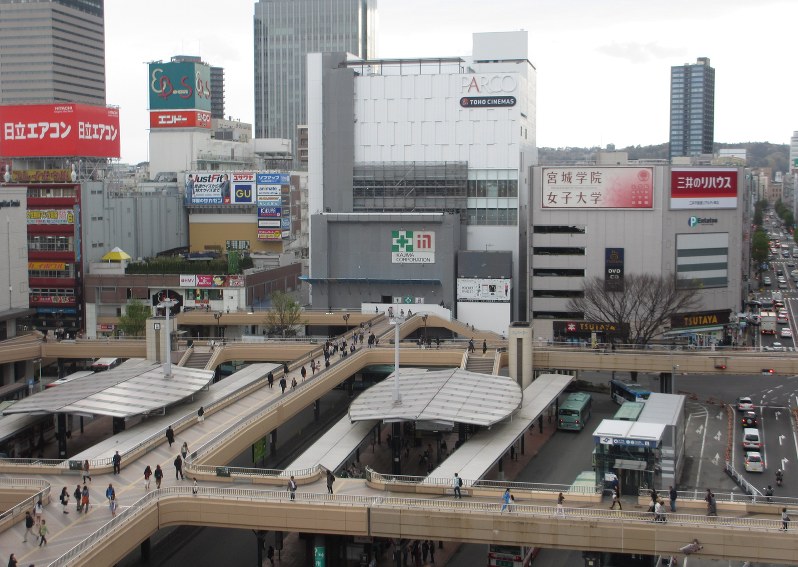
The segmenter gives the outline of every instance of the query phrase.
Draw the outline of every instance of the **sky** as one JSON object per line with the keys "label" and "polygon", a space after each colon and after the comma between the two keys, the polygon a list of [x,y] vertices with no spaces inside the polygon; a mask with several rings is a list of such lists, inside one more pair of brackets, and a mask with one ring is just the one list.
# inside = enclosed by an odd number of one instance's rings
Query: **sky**
{"label": "sky", "polygon": [[[793,130],[798,130],[797,79],[792,69],[791,53],[796,49],[792,23],[798,21],[798,3],[794,0],[497,0],[378,0],[377,57],[388,58],[470,56],[473,32],[526,30],[529,35],[529,58],[537,73],[537,147],[593,147],[661,144],[668,141],[670,66],[696,62],[697,57],[708,57],[716,72],[715,141],[789,143]],[[207,63],[225,68],[226,115],[252,124],[254,115],[253,72],[253,0],[115,0],[106,2],[107,103],[121,107],[122,162],[135,163],[148,160],[148,62],[179,54],[200,55]]]}

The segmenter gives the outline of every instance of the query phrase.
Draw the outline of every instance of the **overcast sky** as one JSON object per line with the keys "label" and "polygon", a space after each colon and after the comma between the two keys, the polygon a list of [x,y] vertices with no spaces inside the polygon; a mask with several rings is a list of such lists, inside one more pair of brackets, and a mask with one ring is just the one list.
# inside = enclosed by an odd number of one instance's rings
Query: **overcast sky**
{"label": "overcast sky", "polygon": [[[793,130],[798,130],[798,100],[793,55],[796,49],[794,26],[798,19],[797,0],[419,0],[378,0],[377,56],[390,58],[470,55],[472,32],[528,30],[530,60],[537,70],[537,146],[544,147],[660,144],[668,140],[670,67],[708,56],[716,72],[715,140],[719,142],[765,141],[788,144]],[[107,103],[121,107],[122,135],[122,161],[133,163],[148,160],[147,61],[166,60],[177,54],[199,54],[208,63],[225,68],[226,114],[251,123],[254,115],[253,78],[253,0],[117,0],[106,2]]]}

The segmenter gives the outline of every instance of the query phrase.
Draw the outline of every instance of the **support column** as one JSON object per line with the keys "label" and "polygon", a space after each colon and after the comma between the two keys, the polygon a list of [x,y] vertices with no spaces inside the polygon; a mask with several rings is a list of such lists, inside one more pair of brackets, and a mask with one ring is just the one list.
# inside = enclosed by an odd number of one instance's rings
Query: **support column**
{"label": "support column", "polygon": [[498,480],[502,481],[505,480],[505,476],[503,468],[503,462],[504,458],[503,456],[498,459]]}
{"label": "support column", "polygon": [[114,417],[112,420],[112,426],[113,434],[119,433],[125,430],[125,419],[123,418]]}
{"label": "support column", "polygon": [[140,553],[142,562],[147,563],[150,561],[151,555],[151,539],[147,537],[140,545]]}
{"label": "support column", "polygon": [[322,400],[318,399],[314,401],[313,409],[314,411],[314,421],[318,422],[320,419],[320,403],[321,401]]}
{"label": "support column", "polygon": [[264,551],[266,544],[265,540],[267,532],[262,530],[258,530],[254,532],[256,536],[257,554],[257,566],[259,567],[263,565],[264,555]]}
{"label": "support column", "polygon": [[660,393],[675,393],[673,388],[674,382],[672,373],[663,372],[659,374],[660,382]]}
{"label": "support column", "polygon": [[525,454],[525,437],[522,435],[521,434],[520,441],[520,454],[523,455]]}
{"label": "support column", "polygon": [[314,546],[314,553],[313,555],[314,565],[328,567],[327,556],[327,551],[326,547],[327,539],[324,534],[316,534],[313,536]]}
{"label": "support column", "polygon": [[466,430],[466,424],[464,423],[458,423],[458,439],[461,444],[465,442],[467,437]]}
{"label": "support column", "polygon": [[57,413],[57,419],[58,429],[57,433],[59,458],[64,459],[67,457],[67,440],[66,433],[67,429],[66,424],[66,414],[62,413]]}
{"label": "support column", "polygon": [[512,322],[508,330],[508,357],[509,375],[521,386],[522,391],[533,381],[533,329],[529,322],[520,321],[516,322]]}
{"label": "support column", "polygon": [[276,454],[277,432],[275,428],[269,435],[269,445],[270,451],[269,451],[272,456]]}
{"label": "support column", "polygon": [[62,358],[58,358],[57,361],[57,375],[59,379],[65,377],[66,375],[66,364],[65,366],[64,361]]}
{"label": "support column", "polygon": [[392,451],[393,455],[392,464],[392,474],[398,475],[402,475],[401,464],[401,443],[402,439],[401,422],[396,421],[392,425],[392,441],[393,447]]}

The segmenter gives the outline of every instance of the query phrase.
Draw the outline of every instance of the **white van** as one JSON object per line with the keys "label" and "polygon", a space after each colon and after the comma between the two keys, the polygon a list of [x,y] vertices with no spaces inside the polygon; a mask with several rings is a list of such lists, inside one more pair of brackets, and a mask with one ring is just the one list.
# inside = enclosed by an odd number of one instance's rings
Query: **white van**
{"label": "white van", "polygon": [[742,447],[746,450],[752,450],[756,451],[762,447],[760,435],[758,429],[752,428],[743,428],[743,434]]}
{"label": "white van", "polygon": [[96,372],[107,370],[114,368],[120,364],[120,360],[117,358],[100,358],[95,360],[91,366],[91,369]]}

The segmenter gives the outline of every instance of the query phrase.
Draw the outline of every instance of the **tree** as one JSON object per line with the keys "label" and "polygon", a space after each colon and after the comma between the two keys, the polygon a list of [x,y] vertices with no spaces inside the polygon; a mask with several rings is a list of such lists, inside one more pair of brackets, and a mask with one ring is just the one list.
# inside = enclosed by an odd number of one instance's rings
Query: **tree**
{"label": "tree", "polygon": [[139,336],[144,334],[146,326],[146,320],[152,316],[151,308],[146,304],[136,301],[131,301],[126,305],[125,314],[119,318],[118,328],[126,335],[131,336]]}
{"label": "tree", "polygon": [[769,253],[769,240],[767,235],[763,229],[757,229],[754,233],[752,240],[752,245],[751,256],[756,264],[757,269],[768,259]]}
{"label": "tree", "polygon": [[629,274],[624,277],[624,292],[606,291],[604,279],[599,277],[590,278],[585,283],[583,296],[570,299],[567,310],[583,313],[587,322],[608,322],[628,324],[628,335],[621,335],[623,342],[634,344],[647,344],[655,337],[661,334],[665,326],[675,314],[693,311],[698,307],[697,288],[683,285],[689,283],[670,276],[657,276],[649,274]]}
{"label": "tree", "polygon": [[267,313],[265,323],[268,336],[296,336],[298,332],[297,326],[301,323],[302,308],[291,296],[283,292],[277,292],[271,294],[271,310]]}

